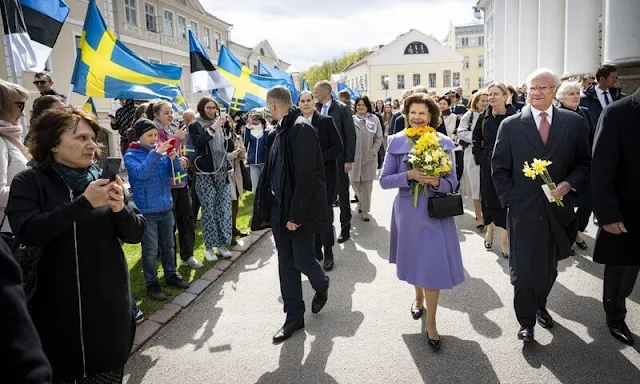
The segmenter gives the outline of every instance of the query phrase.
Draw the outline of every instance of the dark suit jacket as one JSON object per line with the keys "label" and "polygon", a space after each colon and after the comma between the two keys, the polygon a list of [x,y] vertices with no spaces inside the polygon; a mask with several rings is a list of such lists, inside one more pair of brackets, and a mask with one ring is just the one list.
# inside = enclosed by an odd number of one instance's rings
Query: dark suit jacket
{"label": "dark suit jacket", "polygon": [[638,200],[640,185],[640,169],[637,164],[637,152],[640,139],[640,131],[638,123],[640,119],[640,87],[634,94],[609,105],[603,112],[596,131],[593,149],[592,174],[592,184],[594,211],[600,225],[623,222],[628,232],[627,234],[614,235],[599,229],[594,252],[594,261],[606,264],[631,265],[640,265],[640,255],[637,251],[637,237],[640,233],[640,207]]}
{"label": "dark suit jacket", "polygon": [[576,113],[554,107],[548,142],[544,144],[534,121],[531,106],[526,106],[522,113],[511,116],[504,120],[499,128],[492,158],[492,178],[499,198],[503,205],[508,208],[508,227],[510,238],[510,264],[512,284],[520,287],[537,289],[548,286],[548,282],[556,268],[557,260],[568,257],[571,246],[577,233],[577,222],[574,211],[576,196],[572,193],[563,197],[564,208],[548,202],[541,188],[542,182],[540,176],[533,180],[524,176],[522,169],[525,161],[531,163],[534,158],[545,159],[552,162],[548,169],[552,179],[557,184],[565,180],[574,188],[578,188],[590,174],[590,154],[588,136],[582,117]]}
{"label": "dark suit jacket", "polygon": [[328,115],[332,117],[340,135],[343,143],[343,149],[337,158],[338,163],[350,163],[354,162],[355,156],[356,137],[355,128],[352,115],[350,108],[338,100],[332,99],[331,105],[328,111]]}
{"label": "dark suit jacket", "polygon": [[[595,85],[590,85],[584,92],[580,99],[580,105],[590,110],[592,120],[592,124],[594,127],[597,126],[600,115],[603,110],[603,108],[597,96]],[[624,96],[619,88],[612,88],[608,90],[612,102],[618,100]]]}
{"label": "dark suit jacket", "polygon": [[324,165],[326,180],[328,202],[334,202],[336,193],[337,173],[338,166],[337,159],[343,149],[343,144],[338,131],[333,120],[330,116],[323,116],[316,112],[312,118],[312,123],[318,132]]}

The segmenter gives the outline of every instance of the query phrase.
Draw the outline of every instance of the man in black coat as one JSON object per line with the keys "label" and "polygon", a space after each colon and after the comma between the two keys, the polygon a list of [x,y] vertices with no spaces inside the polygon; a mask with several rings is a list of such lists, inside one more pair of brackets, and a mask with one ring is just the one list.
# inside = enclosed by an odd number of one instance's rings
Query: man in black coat
{"label": "man in black coat", "polygon": [[301,273],[305,274],[316,292],[312,304],[312,313],[318,313],[327,301],[329,280],[315,257],[314,242],[315,234],[325,229],[328,225],[327,201],[324,166],[317,131],[301,116],[301,112],[292,106],[291,93],[284,86],[277,86],[267,91],[267,105],[273,118],[279,122],[275,131],[275,136],[269,150],[269,156],[262,172],[256,194],[252,225],[270,221],[278,253],[280,285],[287,320],[272,338],[274,343],[286,340],[297,330],[304,328],[304,318],[305,306],[302,294]]}
{"label": "man in black coat", "polygon": [[[500,124],[492,159],[493,182],[502,205],[508,208],[508,228],[509,234],[511,283],[515,286],[514,304],[516,315],[521,327],[518,333],[518,338],[525,341],[533,341],[535,320],[544,328],[552,328],[553,320],[546,308],[547,297],[556,279],[558,260],[568,257],[577,232],[577,222],[574,210],[576,198],[573,191],[581,186],[588,177],[590,168],[590,153],[587,133],[581,115],[554,107],[553,102],[560,79],[552,70],[538,69],[531,74],[528,81],[531,105],[524,108],[521,114],[510,116]],[[548,171],[557,186],[551,193],[554,199],[562,199],[564,207],[548,201],[542,189],[542,182],[539,176],[532,180],[522,172],[524,161],[531,163],[534,158],[551,161]]]}
{"label": "man in black coat", "polygon": [[640,170],[636,163],[637,144],[640,140],[640,88],[633,95],[613,103],[604,110],[598,125],[594,141],[591,184],[593,193],[594,211],[597,217],[600,228],[597,235],[593,258],[595,262],[605,264],[603,301],[607,324],[612,335],[617,339],[629,345],[633,344],[634,340],[625,322],[626,309],[625,300],[632,292],[640,267],[640,257],[635,236],[640,235],[640,206],[638,202],[638,191],[640,187]]}
{"label": "man in black coat", "polygon": [[589,109],[592,120],[592,126],[597,126],[600,115],[605,107],[615,101],[620,99],[623,95],[620,88],[616,88],[618,80],[617,69],[614,65],[603,65],[596,71],[596,78],[597,84],[592,85],[586,89],[581,97],[580,105]]}
{"label": "man in black coat", "polygon": [[41,342],[26,307],[26,299],[22,284],[20,266],[14,261],[12,253],[4,241],[0,239],[0,311],[2,318],[0,329],[0,370],[3,382],[12,383],[43,384],[52,382],[52,372],[51,367],[42,349]]}
{"label": "man in black coat", "polygon": [[[348,172],[352,169],[355,156],[356,134],[351,110],[343,103],[335,99],[331,96],[332,88],[329,82],[325,80],[317,83],[314,88],[314,91],[317,101],[322,104],[320,108],[320,114],[327,116],[331,116],[340,134],[343,144],[343,150],[338,156],[338,179],[337,186],[340,205],[340,213],[341,233],[338,239],[338,243],[342,243],[350,239],[351,219],[351,211],[349,191],[350,184]],[[333,195],[329,198],[333,201]]]}

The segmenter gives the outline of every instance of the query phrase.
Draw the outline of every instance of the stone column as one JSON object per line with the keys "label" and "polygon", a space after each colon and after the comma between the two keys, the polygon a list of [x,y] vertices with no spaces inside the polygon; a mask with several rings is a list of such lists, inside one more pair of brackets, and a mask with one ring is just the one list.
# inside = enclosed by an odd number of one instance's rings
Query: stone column
{"label": "stone column", "polygon": [[518,78],[524,81],[531,72],[537,68],[538,40],[538,0],[520,0],[519,5],[519,67]]}
{"label": "stone column", "polygon": [[519,34],[519,1],[505,1],[505,21],[504,25],[505,45],[505,58],[504,63],[505,83],[517,87],[518,83],[523,79],[519,79],[519,45],[520,41]]}
{"label": "stone column", "polygon": [[[559,75],[563,72],[564,68],[565,18],[565,0],[539,0],[538,35],[538,68],[543,67],[552,69]],[[574,36],[576,43],[580,45],[581,38],[579,34]]]}
{"label": "stone column", "polygon": [[567,77],[581,75],[587,73],[595,74],[600,61],[599,56],[599,18],[602,12],[602,0],[566,0],[565,15],[565,30],[564,71],[561,77]]}
{"label": "stone column", "polygon": [[505,0],[494,0],[493,24],[494,26],[494,56],[494,72],[493,81],[504,82],[505,76],[505,49],[506,43],[503,25],[505,24]]}
{"label": "stone column", "polygon": [[633,93],[640,85],[640,1],[636,0],[605,0],[605,10],[603,27],[604,51],[603,59],[605,64],[617,65],[618,69],[619,84],[627,94]]}

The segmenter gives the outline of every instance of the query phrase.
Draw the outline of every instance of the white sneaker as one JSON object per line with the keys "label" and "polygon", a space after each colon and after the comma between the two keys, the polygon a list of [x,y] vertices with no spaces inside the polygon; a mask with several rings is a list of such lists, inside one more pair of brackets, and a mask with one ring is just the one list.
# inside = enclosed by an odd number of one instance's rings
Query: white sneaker
{"label": "white sneaker", "polygon": [[212,261],[211,262],[219,260],[217,256],[212,249],[206,249],[205,253],[205,257],[208,261]]}
{"label": "white sneaker", "polygon": [[198,261],[192,256],[186,261],[181,261],[180,265],[182,266],[186,266],[190,267],[194,269],[198,269],[203,267],[203,264]]}
{"label": "white sneaker", "polygon": [[225,247],[223,246],[219,246],[221,247],[217,247],[218,255],[223,259],[228,259],[232,257],[232,255],[230,251]]}

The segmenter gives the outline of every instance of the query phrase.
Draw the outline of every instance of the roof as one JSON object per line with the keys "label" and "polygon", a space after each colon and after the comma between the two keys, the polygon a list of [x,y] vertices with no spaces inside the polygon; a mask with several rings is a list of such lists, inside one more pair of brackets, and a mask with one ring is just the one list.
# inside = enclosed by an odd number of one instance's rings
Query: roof
{"label": "roof", "polygon": [[222,23],[231,27],[234,24],[231,24],[215,16],[209,12],[207,11],[205,11],[207,15],[208,16]]}

